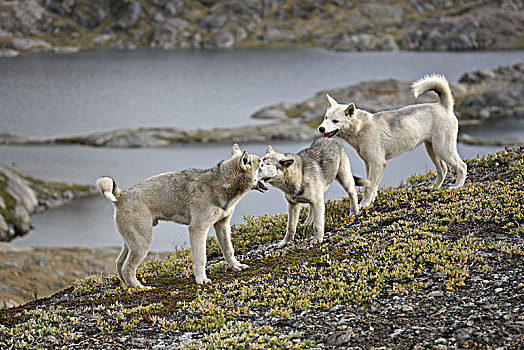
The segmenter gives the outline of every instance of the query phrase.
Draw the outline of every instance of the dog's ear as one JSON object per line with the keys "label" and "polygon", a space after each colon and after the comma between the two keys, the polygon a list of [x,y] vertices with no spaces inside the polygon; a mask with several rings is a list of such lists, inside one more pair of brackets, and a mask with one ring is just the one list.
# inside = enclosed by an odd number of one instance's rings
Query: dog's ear
{"label": "dog's ear", "polygon": [[291,166],[294,162],[294,159],[290,158],[286,158],[288,159],[283,159],[279,161],[280,165],[285,168],[287,168]]}
{"label": "dog's ear", "polygon": [[239,160],[239,163],[240,167],[243,171],[247,170],[247,168],[251,166],[251,163],[249,155],[247,151],[243,151],[242,155]]}
{"label": "dog's ear", "polygon": [[266,152],[266,154],[268,154],[275,153],[275,152],[271,145],[268,145]]}
{"label": "dog's ear", "polygon": [[238,144],[236,143],[235,143],[232,148],[231,155],[232,157],[238,155],[242,153],[242,152]]}
{"label": "dog's ear", "polygon": [[354,114],[356,109],[354,104],[352,102],[345,110],[344,112],[345,116],[349,117],[349,118],[353,117]]}
{"label": "dog's ear", "polygon": [[327,98],[329,102],[330,106],[337,106],[338,104],[339,103],[328,94],[326,94]]}

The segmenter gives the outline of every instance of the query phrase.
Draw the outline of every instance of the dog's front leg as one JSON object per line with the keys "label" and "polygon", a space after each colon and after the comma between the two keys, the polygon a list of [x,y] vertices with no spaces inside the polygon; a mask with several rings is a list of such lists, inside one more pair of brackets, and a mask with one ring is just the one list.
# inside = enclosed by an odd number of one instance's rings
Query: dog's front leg
{"label": "dog's front leg", "polygon": [[300,208],[300,204],[296,203],[288,202],[288,217],[287,230],[286,234],[284,238],[278,245],[278,247],[282,247],[293,241],[294,239],[299,216]]}
{"label": "dog's front leg", "polygon": [[230,222],[232,215],[231,213],[229,216],[219,221],[214,225],[219,245],[224,257],[230,268],[234,271],[239,271],[249,267],[248,265],[240,263],[234,256],[234,249],[232,245],[231,238],[231,229]]}
{"label": "dog's front leg", "polygon": [[324,235],[325,213],[325,208],[324,197],[321,195],[319,199],[318,197],[315,201],[311,202],[311,206],[310,210],[312,210],[314,214],[314,220],[313,225],[314,235],[313,239],[310,243],[317,244],[322,243]]}
{"label": "dog's front leg", "polygon": [[197,284],[211,283],[211,280],[207,278],[205,270],[205,266],[207,261],[206,250],[206,240],[207,234],[209,227],[202,224],[193,224],[193,223],[189,225],[191,252],[192,256],[194,273]]}
{"label": "dog's front leg", "polygon": [[368,171],[368,180],[370,181],[370,185],[365,187],[364,192],[363,198],[359,205],[359,209],[370,206],[373,202],[377,194],[377,190],[387,164],[385,160],[381,163],[366,163],[366,167]]}

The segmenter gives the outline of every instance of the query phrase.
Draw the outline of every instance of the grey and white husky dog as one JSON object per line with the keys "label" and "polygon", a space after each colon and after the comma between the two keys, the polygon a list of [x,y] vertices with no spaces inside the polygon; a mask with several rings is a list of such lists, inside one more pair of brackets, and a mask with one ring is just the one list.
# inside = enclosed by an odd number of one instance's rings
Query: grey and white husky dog
{"label": "grey and white husky dog", "polygon": [[467,166],[461,159],[457,151],[458,121],[453,111],[454,101],[447,81],[443,75],[432,75],[424,77],[413,83],[412,87],[415,98],[427,91],[435,91],[439,97],[439,102],[406,106],[397,110],[384,111],[374,114],[356,108],[354,104],[340,104],[327,94],[329,105],[323,121],[317,129],[325,137],[329,138],[336,135],[345,140],[353,147],[364,161],[370,186],[365,188],[363,198],[360,204],[360,208],[371,205],[376,196],[379,183],[383,175],[388,160],[412,150],[419,145],[423,143],[437,170],[437,177],[433,187],[436,189],[440,188],[447,174],[447,165],[453,166],[458,174],[454,187],[459,187],[464,184],[467,173]]}
{"label": "grey and white husky dog", "polygon": [[332,182],[336,179],[343,187],[349,195],[352,215],[357,215],[359,211],[355,183],[362,186],[369,185],[368,181],[352,176],[349,159],[343,146],[338,140],[326,138],[315,140],[309,148],[304,149],[297,153],[277,153],[271,146],[267,147],[267,152],[259,166],[258,177],[262,182],[266,182],[283,191],[288,204],[288,217],[287,232],[283,240],[279,244],[279,248],[294,240],[300,209],[300,203],[310,203],[310,209],[307,223],[312,224],[314,234],[313,243],[322,243],[324,234],[325,212],[324,193]]}
{"label": "grey and white husky dog", "polygon": [[203,170],[199,169],[189,169],[178,172],[168,172],[154,176],[126,190],[119,189],[111,177],[103,177],[97,180],[97,184],[105,198],[113,202],[115,209],[115,223],[125,243],[116,261],[116,268],[119,278],[127,287],[138,288],[144,287],[136,278],[136,270],[150,249],[152,238],[152,228],[161,219],[189,225],[191,251],[196,282],[200,284],[212,282],[206,277],[205,267],[207,259],[206,254],[206,240],[208,231],[213,224],[219,245],[226,261],[232,270],[238,271],[249,267],[239,262],[235,257],[231,241],[230,221],[237,203],[249,190],[256,189],[264,193],[269,189],[256,178],[260,157],[253,155],[249,155],[247,151],[242,152],[236,143],[232,149],[231,158],[220,162],[212,168]]}

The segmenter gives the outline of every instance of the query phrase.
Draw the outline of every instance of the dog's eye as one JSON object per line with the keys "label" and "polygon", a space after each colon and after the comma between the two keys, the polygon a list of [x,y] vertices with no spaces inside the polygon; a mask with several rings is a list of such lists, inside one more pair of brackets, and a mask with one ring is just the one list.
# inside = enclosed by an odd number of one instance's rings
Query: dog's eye
{"label": "dog's eye", "polygon": [[333,120],[334,125],[335,124],[339,122],[338,120]]}

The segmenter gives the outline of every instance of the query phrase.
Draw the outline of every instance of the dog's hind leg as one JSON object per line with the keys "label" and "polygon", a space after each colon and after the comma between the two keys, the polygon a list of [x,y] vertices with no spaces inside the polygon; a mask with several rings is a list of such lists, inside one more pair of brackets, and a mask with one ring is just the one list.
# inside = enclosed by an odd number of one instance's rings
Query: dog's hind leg
{"label": "dog's hind leg", "polygon": [[435,189],[439,189],[445,179],[448,170],[447,167],[446,163],[441,159],[435,151],[434,152],[433,145],[429,142],[425,142],[425,147],[427,151],[428,154],[435,165],[436,167],[437,173],[437,177],[433,187]]}
{"label": "dog's hind leg", "polygon": [[231,229],[230,222],[232,214],[227,217],[215,223],[214,226],[217,238],[220,248],[227,263],[230,268],[234,271],[239,271],[249,267],[248,265],[240,263],[234,256],[234,251],[231,240]]}
{"label": "dog's hind leg", "polygon": [[463,186],[467,175],[467,166],[463,160],[460,157],[457,151],[456,139],[454,138],[448,137],[444,140],[438,140],[442,142],[433,142],[433,147],[438,156],[443,160],[449,165],[454,168],[457,174],[457,177],[454,188]]}
{"label": "dog's hind leg", "polygon": [[308,207],[308,215],[305,221],[305,225],[309,227],[310,226],[313,224],[314,220],[314,216],[313,212],[309,206]]}
{"label": "dog's hind leg", "polygon": [[[300,204],[296,203],[288,202],[288,216],[287,231],[285,236],[282,241],[278,245],[278,247],[282,247],[293,241],[295,236],[300,210]],[[310,213],[309,215],[314,217],[315,213],[313,213],[313,208],[314,207],[310,206]]]}
{"label": "dog's hind leg", "polygon": [[337,181],[341,184],[348,194],[350,201],[350,211],[353,216],[359,214],[357,191],[356,193],[355,182],[351,172],[350,164],[349,160],[347,156],[342,156],[340,162],[339,170],[336,176]]}
{"label": "dog's hind leg", "polygon": [[127,257],[129,251],[127,245],[126,246],[125,242],[120,253],[116,261],[116,268],[120,281],[125,284],[126,283],[124,279],[122,271],[123,265]]}
{"label": "dog's hind leg", "polygon": [[211,281],[206,275],[205,266],[207,261],[206,250],[206,243],[207,233],[209,229],[208,225],[201,223],[191,223],[189,227],[191,250],[193,265],[194,273],[197,285],[198,284],[210,283]]}
{"label": "dog's hind leg", "polygon": [[[117,266],[122,263],[119,276],[123,279],[124,284],[128,287],[135,288],[141,288],[145,287],[136,279],[136,271],[138,266],[146,256],[150,248],[152,240],[152,221],[149,213],[141,212],[139,207],[132,210],[132,216],[130,216],[130,211],[119,211],[116,215],[116,222],[118,229],[121,234],[124,241],[124,246],[117,260]],[[125,251],[127,248],[127,255]]]}
{"label": "dog's hind leg", "polygon": [[145,258],[150,248],[152,240],[152,228],[150,222],[148,227],[141,230],[132,232],[133,238],[125,240],[128,248],[128,253],[122,267],[122,273],[126,286],[133,288],[145,288],[136,278],[136,271],[138,266]]}

